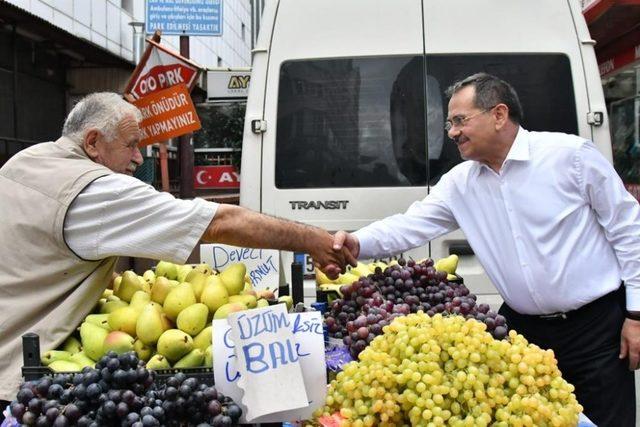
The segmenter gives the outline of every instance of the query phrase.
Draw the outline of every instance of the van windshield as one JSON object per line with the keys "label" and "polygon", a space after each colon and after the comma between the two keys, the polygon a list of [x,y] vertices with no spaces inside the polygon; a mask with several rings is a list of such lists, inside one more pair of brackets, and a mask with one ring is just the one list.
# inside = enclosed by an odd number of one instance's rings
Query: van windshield
{"label": "van windshield", "polygon": [[443,174],[462,161],[454,144],[449,141],[444,131],[447,103],[444,91],[454,82],[473,73],[484,71],[497,75],[513,84],[520,96],[524,111],[523,126],[528,129],[577,133],[576,109],[569,60],[562,54],[500,54],[470,55],[456,54],[345,58],[301,60],[284,62],[280,70],[276,136],[276,187],[282,189],[354,187],[418,187],[435,184]]}

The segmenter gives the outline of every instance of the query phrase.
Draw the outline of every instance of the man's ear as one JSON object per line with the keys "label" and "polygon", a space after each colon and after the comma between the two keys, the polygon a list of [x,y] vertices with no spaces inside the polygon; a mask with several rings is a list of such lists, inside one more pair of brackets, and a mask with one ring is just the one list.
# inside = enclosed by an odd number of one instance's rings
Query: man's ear
{"label": "man's ear", "polygon": [[83,149],[92,160],[96,162],[99,157],[99,151],[97,145],[99,138],[99,131],[95,129],[90,129],[85,135],[83,139]]}
{"label": "man's ear", "polygon": [[509,109],[507,105],[501,103],[494,107],[494,116],[496,119],[496,130],[502,129],[509,120]]}

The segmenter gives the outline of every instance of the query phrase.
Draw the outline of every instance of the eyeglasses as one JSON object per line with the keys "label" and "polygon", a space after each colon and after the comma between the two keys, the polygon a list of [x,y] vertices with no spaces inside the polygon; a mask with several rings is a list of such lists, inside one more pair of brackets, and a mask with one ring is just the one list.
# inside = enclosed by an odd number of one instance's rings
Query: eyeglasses
{"label": "eyeglasses", "polygon": [[448,133],[453,127],[460,128],[466,125],[468,121],[475,117],[488,112],[492,110],[496,105],[489,108],[484,109],[476,113],[469,116],[460,116],[462,115],[454,116],[445,122],[444,128]]}

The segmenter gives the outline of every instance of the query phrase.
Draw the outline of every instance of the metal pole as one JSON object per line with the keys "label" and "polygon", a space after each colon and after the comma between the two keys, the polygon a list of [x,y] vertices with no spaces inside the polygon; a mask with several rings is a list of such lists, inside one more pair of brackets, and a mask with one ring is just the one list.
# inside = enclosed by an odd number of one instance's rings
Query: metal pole
{"label": "metal pole", "polygon": [[19,139],[18,130],[18,89],[19,85],[18,76],[18,64],[17,43],[17,39],[16,26],[14,23],[12,26],[12,33],[13,75],[13,130],[13,134],[14,138]]}
{"label": "metal pole", "polygon": [[[180,198],[194,198],[193,178],[194,156],[193,148],[191,140],[192,134],[190,133],[179,137],[180,163]],[[180,53],[183,57],[188,58],[190,54],[189,49],[189,36],[180,36]]]}

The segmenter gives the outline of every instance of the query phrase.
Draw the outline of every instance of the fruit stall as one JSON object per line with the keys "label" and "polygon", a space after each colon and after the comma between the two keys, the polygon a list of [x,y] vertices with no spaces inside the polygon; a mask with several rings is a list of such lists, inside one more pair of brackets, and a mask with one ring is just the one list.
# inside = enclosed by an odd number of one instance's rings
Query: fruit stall
{"label": "fruit stall", "polygon": [[[477,300],[455,273],[458,258],[454,255],[440,260],[400,260],[389,263],[361,263],[333,281],[317,270],[317,303],[306,306],[301,302],[302,269],[292,264],[292,287],[255,287],[244,263],[237,262],[219,271],[207,264],[178,265],[163,261],[141,274],[129,270],[115,276],[99,300],[74,333],[55,348],[40,349],[37,337],[27,333],[23,338],[25,360],[23,384],[7,410],[4,425],[71,426],[227,426],[249,423],[264,425],[275,422],[303,426],[546,426],[577,426],[583,417],[572,386],[563,379],[552,351],[539,348],[508,327],[505,318]],[[278,332],[277,340],[260,347],[260,356],[271,353],[271,379],[262,380],[263,367],[254,350],[266,332]],[[276,331],[281,320],[288,330]]]}

